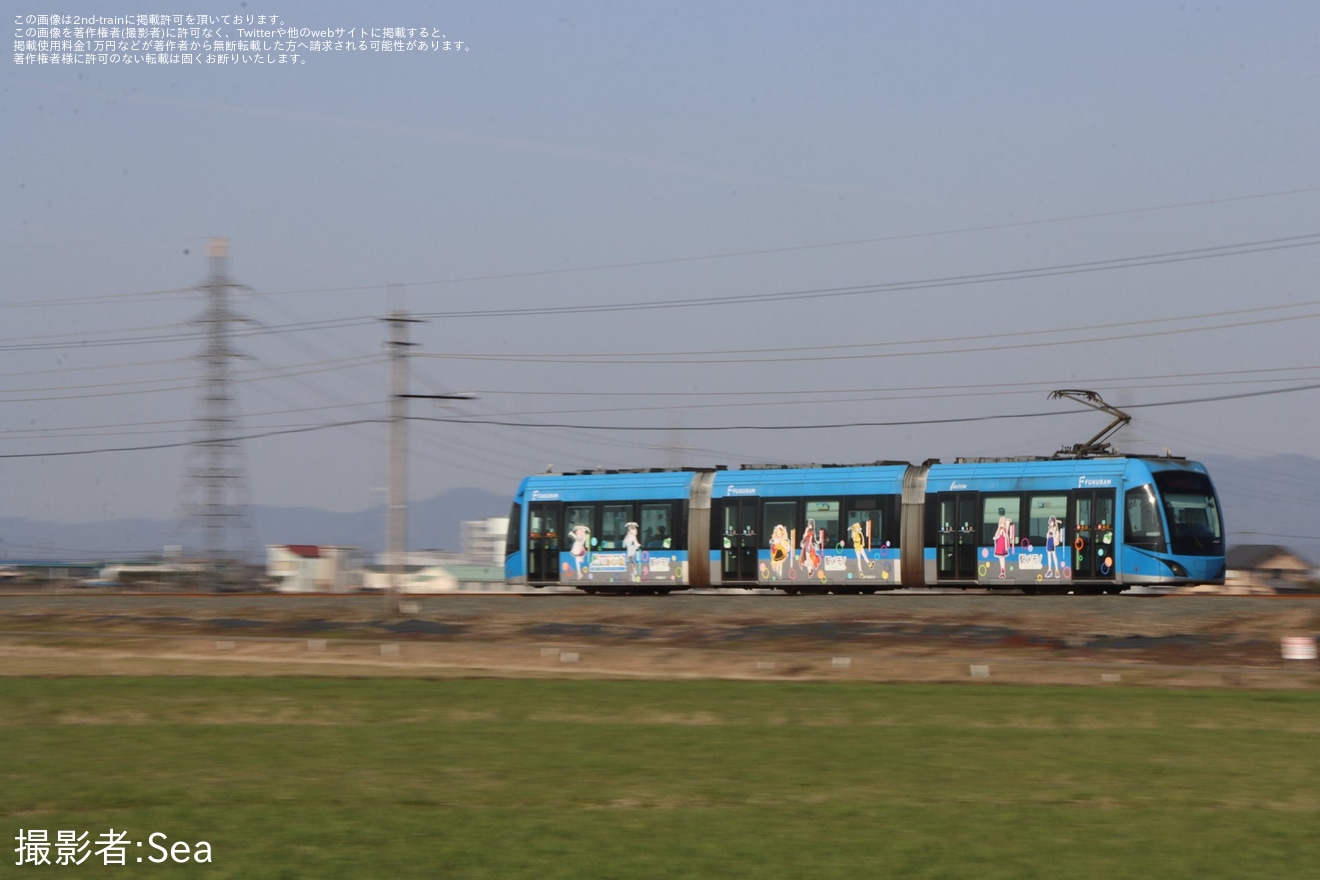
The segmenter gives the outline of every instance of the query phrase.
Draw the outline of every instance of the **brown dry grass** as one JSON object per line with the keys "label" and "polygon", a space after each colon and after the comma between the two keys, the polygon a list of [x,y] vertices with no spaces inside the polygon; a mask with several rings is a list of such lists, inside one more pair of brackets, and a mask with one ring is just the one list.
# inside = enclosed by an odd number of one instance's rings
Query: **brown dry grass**
{"label": "brown dry grass", "polygon": [[[1279,654],[1279,637],[1320,631],[1320,602],[1297,601],[1105,597],[1016,598],[999,596],[881,597],[673,597],[658,600],[480,597],[431,597],[409,616],[388,613],[379,597],[76,597],[76,601],[0,598],[0,675],[214,675],[374,677],[605,677],[628,678],[946,682],[976,681],[1042,684],[1313,688],[1320,684],[1316,663],[1284,663]],[[422,627],[420,632],[395,633],[390,628],[404,622]]]}

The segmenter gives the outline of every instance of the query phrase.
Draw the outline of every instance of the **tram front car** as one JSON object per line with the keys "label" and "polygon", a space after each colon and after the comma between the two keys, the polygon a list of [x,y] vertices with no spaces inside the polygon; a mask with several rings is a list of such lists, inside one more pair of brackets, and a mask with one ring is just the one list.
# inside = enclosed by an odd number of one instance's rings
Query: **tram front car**
{"label": "tram front car", "polygon": [[1120,576],[1123,583],[1148,585],[1223,584],[1226,575],[1225,534],[1221,507],[1215,489],[1204,467],[1198,463],[1173,459],[1132,459],[1125,481],[1124,552]]}

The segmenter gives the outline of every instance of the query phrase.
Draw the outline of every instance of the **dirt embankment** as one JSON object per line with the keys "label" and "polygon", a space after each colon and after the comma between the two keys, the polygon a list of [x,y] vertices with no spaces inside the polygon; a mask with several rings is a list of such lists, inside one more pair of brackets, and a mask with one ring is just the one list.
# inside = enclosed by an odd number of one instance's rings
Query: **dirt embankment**
{"label": "dirt embankment", "polygon": [[1316,663],[1282,658],[1281,639],[1320,634],[1320,601],[1229,597],[1046,597],[904,594],[858,597],[798,597],[743,595],[676,595],[667,597],[493,596],[437,596],[388,601],[379,596],[142,596],[74,595],[0,595],[0,656],[7,674],[130,674],[519,675],[934,681],[985,679],[1034,683],[1130,683],[1311,688],[1320,684]]}

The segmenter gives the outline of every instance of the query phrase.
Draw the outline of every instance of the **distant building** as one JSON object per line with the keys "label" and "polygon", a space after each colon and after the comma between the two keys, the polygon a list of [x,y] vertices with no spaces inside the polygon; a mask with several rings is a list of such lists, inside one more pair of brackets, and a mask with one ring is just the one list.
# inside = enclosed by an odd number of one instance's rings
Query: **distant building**
{"label": "distant building", "polygon": [[421,594],[452,592],[458,590],[458,581],[446,568],[439,565],[404,565],[397,575],[386,565],[370,566],[363,574],[363,585],[365,589],[383,591],[393,589],[400,593]]}
{"label": "distant building", "polygon": [[507,530],[509,521],[507,517],[494,517],[481,520],[462,522],[461,554],[474,564],[492,565],[502,567],[504,563]]}
{"label": "distant building", "polygon": [[1280,593],[1305,591],[1312,588],[1314,575],[1312,564],[1283,547],[1276,545],[1253,545],[1230,546],[1227,556],[1227,574],[1224,591],[1244,593]]}
{"label": "distant building", "polygon": [[267,575],[274,581],[276,590],[282,592],[346,592],[361,587],[360,551],[356,548],[299,544],[295,545],[267,545]]}
{"label": "distant building", "polygon": [[195,585],[206,567],[199,563],[187,563],[176,561],[160,561],[158,562],[133,562],[111,563],[100,569],[97,579],[91,585],[114,585],[139,588],[150,587]]}
{"label": "distant building", "polygon": [[486,592],[508,591],[503,573],[507,517],[462,522],[462,550],[458,553],[429,550],[408,551],[401,560],[399,572],[392,571],[390,553],[377,554],[372,565],[365,565],[358,549],[317,545],[270,545],[267,549],[267,573],[278,592],[343,592],[360,589],[383,591],[393,589],[403,593]]}
{"label": "distant building", "polygon": [[509,590],[504,580],[503,565],[482,564],[469,559],[466,555],[427,551],[414,551],[407,554],[396,581],[390,567],[388,554],[380,554],[364,574],[363,585],[366,589],[386,590],[392,588],[403,593],[481,592],[503,592]]}
{"label": "distant building", "polygon": [[483,520],[465,521],[461,527],[461,551],[457,553],[429,550],[407,552],[402,561],[402,571],[396,576],[390,572],[390,558],[388,553],[379,554],[374,565],[364,574],[364,587],[368,589],[395,589],[403,593],[481,592],[508,592],[503,569],[508,518],[488,518]]}
{"label": "distant building", "polygon": [[102,567],[100,563],[51,560],[35,560],[13,559],[5,562],[6,581],[47,582],[72,581],[84,581],[97,575]]}
{"label": "distant building", "polygon": [[513,589],[505,583],[503,565],[460,564],[446,564],[445,569],[455,581],[455,590],[465,592],[509,592]]}

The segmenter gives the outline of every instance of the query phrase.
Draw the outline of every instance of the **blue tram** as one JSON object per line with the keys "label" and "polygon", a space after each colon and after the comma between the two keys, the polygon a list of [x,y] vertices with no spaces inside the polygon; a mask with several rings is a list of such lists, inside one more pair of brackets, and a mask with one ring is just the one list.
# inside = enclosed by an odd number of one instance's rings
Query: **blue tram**
{"label": "blue tram", "polygon": [[790,593],[867,593],[904,587],[1004,588],[1030,592],[1118,592],[1132,587],[1222,583],[1225,575],[1224,525],[1217,495],[1204,466],[1178,457],[1111,456],[1100,457],[958,460],[952,463],[789,466],[551,474],[525,478],[514,500],[507,541],[506,580],[515,586],[569,585],[588,592],[657,593],[696,588],[774,588]]}

